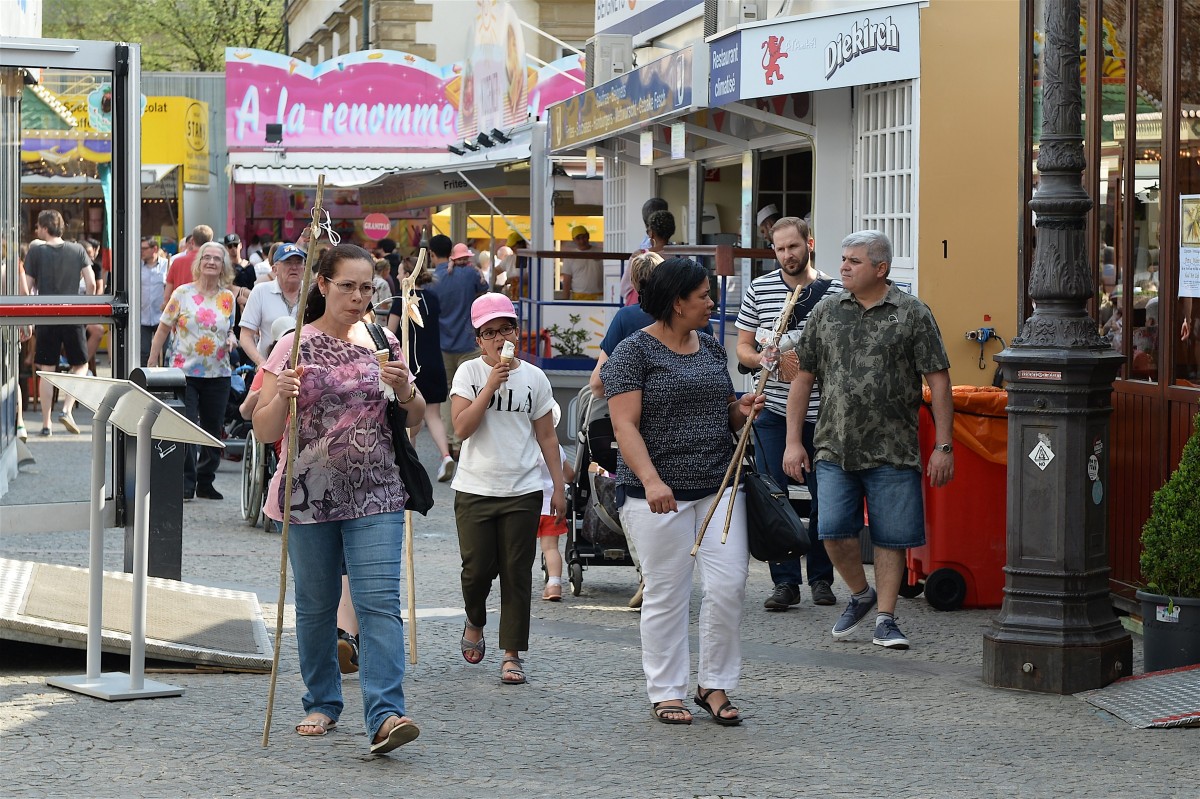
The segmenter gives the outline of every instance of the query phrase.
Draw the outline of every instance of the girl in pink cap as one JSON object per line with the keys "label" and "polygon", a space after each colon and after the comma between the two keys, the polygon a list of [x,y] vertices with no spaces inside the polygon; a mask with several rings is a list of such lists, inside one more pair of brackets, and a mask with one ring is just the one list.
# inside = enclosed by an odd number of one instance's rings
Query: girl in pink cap
{"label": "girl in pink cap", "polygon": [[527,682],[519,652],[528,650],[533,561],[537,550],[536,536],[543,498],[539,451],[551,472],[553,487],[550,504],[553,515],[561,520],[565,514],[564,484],[557,437],[552,417],[554,402],[550,381],[538,367],[514,357],[518,331],[515,307],[505,295],[490,293],[475,299],[470,315],[482,356],[463,363],[454,375],[451,391],[451,416],[463,443],[452,487],[456,492],[455,511],[462,562],[461,581],[467,618],[460,644],[464,660],[477,665],[485,656],[486,603],[494,579],[499,576],[501,589],[499,647],[505,652],[501,662],[501,682],[512,686]]}

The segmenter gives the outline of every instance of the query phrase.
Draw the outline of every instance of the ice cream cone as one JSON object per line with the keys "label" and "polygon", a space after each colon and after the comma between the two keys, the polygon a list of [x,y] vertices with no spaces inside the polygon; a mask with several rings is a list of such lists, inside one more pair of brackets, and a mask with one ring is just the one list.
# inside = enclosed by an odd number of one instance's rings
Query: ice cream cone
{"label": "ice cream cone", "polygon": [[503,346],[500,356],[500,362],[506,365],[510,363],[515,355],[515,348],[512,341],[506,341]]}
{"label": "ice cream cone", "polygon": [[391,358],[391,354],[389,350],[385,349],[381,349],[374,352],[379,363],[381,371],[381,382],[383,393],[388,400],[395,399],[395,394],[392,387],[382,382],[382,368]]}

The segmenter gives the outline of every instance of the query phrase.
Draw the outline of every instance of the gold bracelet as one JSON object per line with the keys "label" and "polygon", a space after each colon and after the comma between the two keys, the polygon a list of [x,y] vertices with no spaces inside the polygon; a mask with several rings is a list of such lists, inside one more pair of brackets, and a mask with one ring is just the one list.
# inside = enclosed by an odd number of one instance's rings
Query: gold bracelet
{"label": "gold bracelet", "polygon": [[401,404],[406,404],[410,402],[415,398],[417,391],[415,384],[412,384],[410,393],[407,398],[402,400],[397,400]]}

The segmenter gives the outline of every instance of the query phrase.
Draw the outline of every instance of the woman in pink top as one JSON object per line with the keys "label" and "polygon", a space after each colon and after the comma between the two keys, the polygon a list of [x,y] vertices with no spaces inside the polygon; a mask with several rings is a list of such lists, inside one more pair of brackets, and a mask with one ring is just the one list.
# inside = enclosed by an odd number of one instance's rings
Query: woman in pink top
{"label": "woman in pink top", "polygon": [[[373,295],[373,261],[365,249],[344,243],[322,254],[306,305],[303,330],[284,335],[265,363],[262,392],[254,416],[255,433],[263,442],[275,442],[286,434],[290,398],[297,398],[298,436],[291,495],[288,552],[295,578],[297,643],[301,673],[307,689],[302,701],[307,715],[295,728],[301,736],[320,736],[336,727],[343,708],[337,649],[337,618],[343,563],[359,625],[360,680],[366,728],[373,754],[390,751],[418,737],[418,727],[406,716],[403,687],[405,642],[400,612],[401,557],[404,541],[403,513],[407,495],[395,466],[392,433],[387,421],[384,386],[392,389],[414,423],[423,417],[425,403],[407,367],[398,340],[388,332],[392,358],[380,366],[372,337],[362,321]],[[280,467],[271,481],[264,513],[282,522],[284,468]],[[301,335],[299,366],[294,370],[289,366],[293,336]]]}

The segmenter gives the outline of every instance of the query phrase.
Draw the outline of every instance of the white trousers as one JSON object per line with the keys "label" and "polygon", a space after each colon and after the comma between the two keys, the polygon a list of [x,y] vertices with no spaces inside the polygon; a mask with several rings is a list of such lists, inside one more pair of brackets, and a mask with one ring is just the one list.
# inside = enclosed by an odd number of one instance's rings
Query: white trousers
{"label": "white trousers", "polygon": [[704,518],[716,494],[699,500],[679,501],[677,513],[652,514],[645,499],[627,497],[619,515],[627,536],[635,540],[640,557],[644,589],[641,616],[642,659],[650,702],[684,699],[688,692],[690,667],[689,618],[694,569],[699,566],[702,595],[699,616],[699,659],[697,673],[699,687],[731,691],[737,687],[741,669],[740,628],[748,571],[748,554],[743,495],[735,504],[727,543],[721,542],[725,514],[731,491],[726,489],[695,559],[689,554]]}

